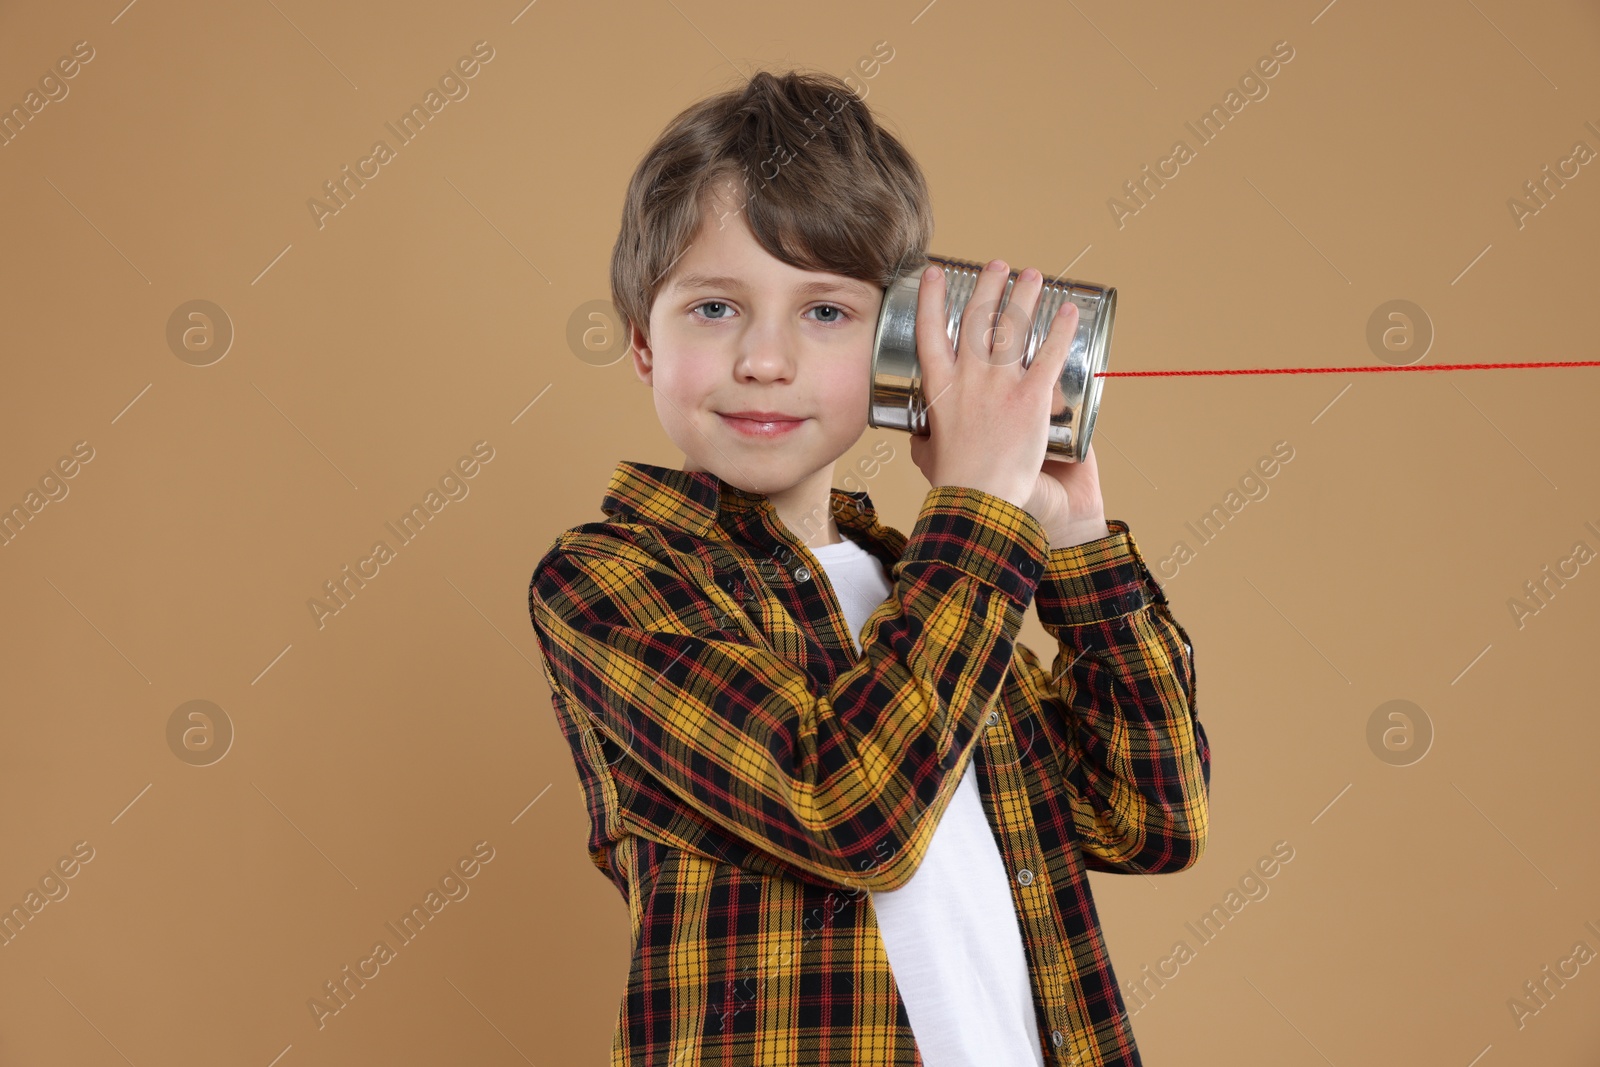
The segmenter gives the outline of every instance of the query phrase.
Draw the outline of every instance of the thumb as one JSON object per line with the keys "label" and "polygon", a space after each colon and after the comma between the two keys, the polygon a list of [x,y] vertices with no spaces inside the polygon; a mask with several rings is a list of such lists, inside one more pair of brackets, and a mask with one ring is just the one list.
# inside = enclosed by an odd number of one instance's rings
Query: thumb
{"label": "thumb", "polygon": [[910,441],[910,451],[912,462],[931,482],[932,477],[929,467],[930,460],[929,451],[929,440],[928,436],[912,434]]}

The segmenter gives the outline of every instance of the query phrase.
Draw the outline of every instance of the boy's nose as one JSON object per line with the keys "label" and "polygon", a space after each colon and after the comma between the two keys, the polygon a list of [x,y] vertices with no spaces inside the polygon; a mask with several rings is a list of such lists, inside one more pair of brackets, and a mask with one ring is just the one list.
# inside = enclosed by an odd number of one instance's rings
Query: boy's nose
{"label": "boy's nose", "polygon": [[736,370],[742,376],[758,380],[787,380],[792,378],[797,364],[793,339],[771,338],[747,338],[745,346],[738,359]]}

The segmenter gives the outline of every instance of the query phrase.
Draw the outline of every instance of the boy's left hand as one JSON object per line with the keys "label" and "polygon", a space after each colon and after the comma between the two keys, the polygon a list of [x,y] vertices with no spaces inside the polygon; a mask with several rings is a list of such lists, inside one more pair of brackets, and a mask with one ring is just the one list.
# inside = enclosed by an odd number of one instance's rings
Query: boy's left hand
{"label": "boy's left hand", "polygon": [[1097,465],[1092,442],[1082,462],[1073,463],[1046,456],[1027,510],[1041,518],[1051,550],[1081,544],[1109,535],[1098,477]]}

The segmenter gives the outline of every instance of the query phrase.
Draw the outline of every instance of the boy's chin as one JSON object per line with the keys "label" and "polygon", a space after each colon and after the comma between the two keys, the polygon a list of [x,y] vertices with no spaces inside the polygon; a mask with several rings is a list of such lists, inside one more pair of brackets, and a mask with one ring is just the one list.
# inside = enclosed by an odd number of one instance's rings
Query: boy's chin
{"label": "boy's chin", "polygon": [[742,462],[736,467],[719,458],[717,462],[703,462],[687,461],[683,469],[705,471],[713,474],[730,486],[752,494],[768,495],[790,489],[814,473],[803,461],[792,457],[768,457],[761,461]]}

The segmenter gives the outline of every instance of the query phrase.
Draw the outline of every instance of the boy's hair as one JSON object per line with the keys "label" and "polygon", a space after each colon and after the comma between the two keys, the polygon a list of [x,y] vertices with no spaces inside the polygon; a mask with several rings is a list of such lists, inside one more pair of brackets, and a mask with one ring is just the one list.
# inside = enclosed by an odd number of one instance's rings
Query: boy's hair
{"label": "boy's hair", "polygon": [[[716,186],[731,184],[733,202],[758,243],[775,258],[799,269],[829,272],[887,287],[901,267],[925,260],[933,228],[932,209],[924,175],[902,143],[876,122],[863,101],[840,79],[830,74],[795,71],[779,75],[760,70],[743,86],[705,98],[677,114],[642,158],[629,184],[610,269],[612,298],[625,330],[634,321],[648,338],[650,309],[672,266],[694,240]],[[730,209],[722,224],[734,223],[735,211]]]}

